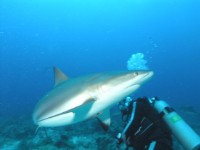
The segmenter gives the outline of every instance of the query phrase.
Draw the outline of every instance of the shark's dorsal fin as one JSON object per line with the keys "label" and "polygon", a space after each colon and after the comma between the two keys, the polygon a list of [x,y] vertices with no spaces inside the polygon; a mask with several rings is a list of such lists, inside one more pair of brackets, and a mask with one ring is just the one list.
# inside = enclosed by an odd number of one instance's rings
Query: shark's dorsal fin
{"label": "shark's dorsal fin", "polygon": [[111,121],[110,115],[110,111],[111,110],[108,109],[104,110],[102,114],[100,114],[97,118],[99,121],[102,127],[105,131],[107,131],[110,125]]}
{"label": "shark's dorsal fin", "polygon": [[56,67],[53,67],[54,73],[54,86],[56,86],[61,83],[68,79],[68,78],[61,70]]}

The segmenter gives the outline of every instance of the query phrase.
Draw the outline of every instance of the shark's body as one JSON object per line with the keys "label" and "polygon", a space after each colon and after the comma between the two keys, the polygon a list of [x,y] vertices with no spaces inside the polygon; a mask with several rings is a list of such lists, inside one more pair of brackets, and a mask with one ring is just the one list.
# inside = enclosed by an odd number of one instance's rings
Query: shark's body
{"label": "shark's body", "polygon": [[91,117],[97,116],[103,123],[108,124],[110,123],[109,108],[113,105],[132,93],[139,88],[141,84],[150,78],[154,73],[150,71],[130,71],[120,72],[106,73],[102,73],[91,75],[70,79],[67,78],[61,71],[54,67],[55,77],[55,87],[42,98],[38,103],[34,111],[33,116],[33,122],[39,126],[51,127],[67,125],[79,122],[87,119]]}

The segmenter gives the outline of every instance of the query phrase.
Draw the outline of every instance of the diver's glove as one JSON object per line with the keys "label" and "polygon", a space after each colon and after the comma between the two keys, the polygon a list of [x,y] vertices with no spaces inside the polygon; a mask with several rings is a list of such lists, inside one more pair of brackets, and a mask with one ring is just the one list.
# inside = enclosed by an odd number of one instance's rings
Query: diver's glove
{"label": "diver's glove", "polygon": [[121,133],[118,133],[116,137],[117,141],[118,146],[119,145],[123,142],[122,135]]}

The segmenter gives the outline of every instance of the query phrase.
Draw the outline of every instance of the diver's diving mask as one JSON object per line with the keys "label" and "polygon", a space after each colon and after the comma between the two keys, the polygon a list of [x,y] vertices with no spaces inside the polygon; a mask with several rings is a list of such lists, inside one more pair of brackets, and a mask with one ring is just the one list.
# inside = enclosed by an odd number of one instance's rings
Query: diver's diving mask
{"label": "diver's diving mask", "polygon": [[132,98],[128,96],[129,97],[127,97],[123,100],[120,102],[119,103],[119,109],[123,112],[124,111],[128,111],[130,105],[133,100]]}

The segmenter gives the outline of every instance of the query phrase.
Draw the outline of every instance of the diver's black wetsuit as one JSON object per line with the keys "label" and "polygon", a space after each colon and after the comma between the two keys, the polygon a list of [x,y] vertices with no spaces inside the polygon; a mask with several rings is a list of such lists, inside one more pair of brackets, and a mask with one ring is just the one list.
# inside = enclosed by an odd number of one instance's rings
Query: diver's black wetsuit
{"label": "diver's black wetsuit", "polygon": [[153,107],[152,105],[146,97],[142,98],[139,98],[135,101],[134,101],[132,105],[132,109],[129,121],[127,123],[122,133],[122,134],[126,135],[126,138],[129,142],[130,146],[131,146],[136,150],[149,150],[147,149],[156,150],[172,150],[172,141],[171,134],[161,117]]}

